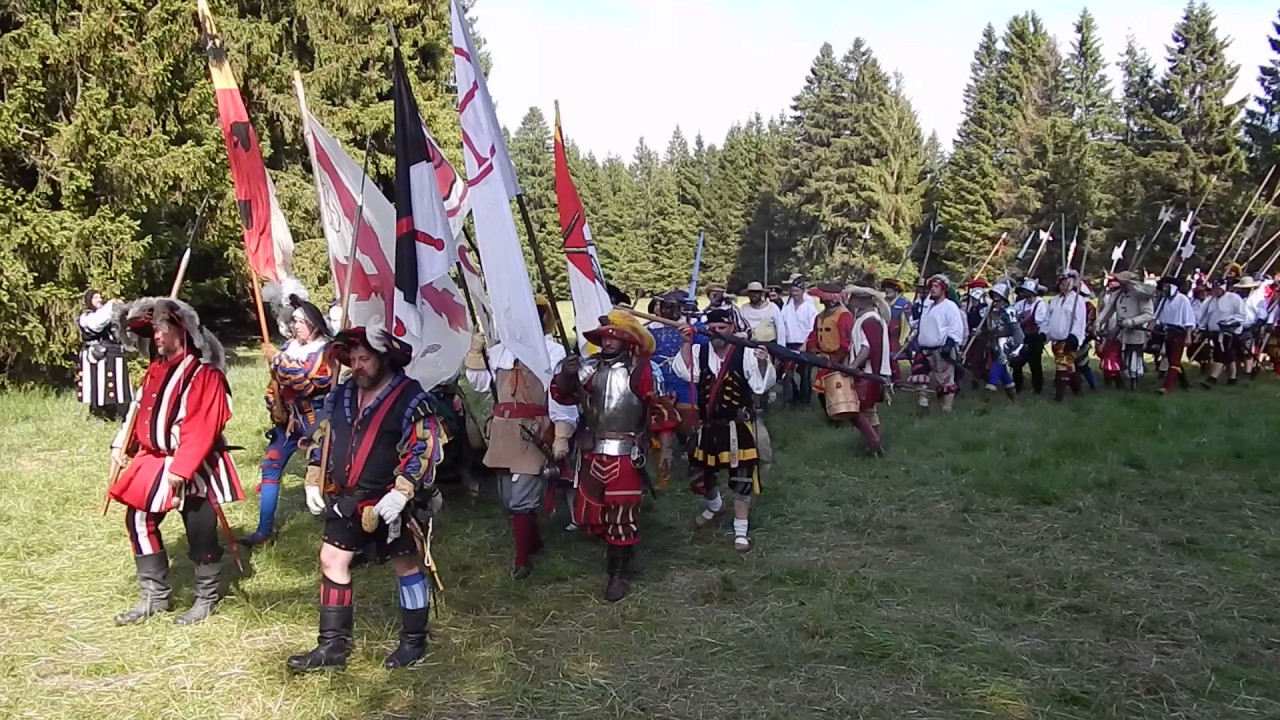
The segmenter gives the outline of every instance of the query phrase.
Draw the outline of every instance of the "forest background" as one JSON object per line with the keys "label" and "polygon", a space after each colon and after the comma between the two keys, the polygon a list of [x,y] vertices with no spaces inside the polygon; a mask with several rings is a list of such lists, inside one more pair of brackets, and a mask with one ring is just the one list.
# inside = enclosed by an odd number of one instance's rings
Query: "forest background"
{"label": "forest background", "polygon": [[[992,270],[1026,266],[1014,258],[1029,233],[1048,228],[1056,238],[1038,274],[1056,273],[1064,236],[1077,239],[1076,267],[1088,246],[1086,272],[1095,276],[1110,266],[1112,249],[1151,234],[1164,205],[1183,215],[1203,199],[1191,268],[1211,264],[1280,155],[1280,19],[1254,37],[1229,39],[1220,34],[1208,3],[1190,2],[1158,58],[1131,40],[1125,48],[1103,48],[1094,16],[1082,9],[1069,38],[1054,38],[1033,11],[985,27],[974,51],[961,124],[950,149],[924,133],[903,81],[858,37],[843,50],[822,44],[790,107],[773,116],[747,116],[716,142],[675,128],[663,147],[641,138],[630,158],[583,153],[572,143],[572,118],[565,119],[570,161],[607,277],[635,294],[687,285],[698,232],[707,234],[701,277],[739,287],[750,280],[780,281],[795,270],[817,279],[848,279],[864,266],[911,281],[928,252],[929,270],[965,275],[1005,236]],[[165,292],[198,208],[207,195],[213,210],[194,252],[184,292],[203,313],[233,331],[253,324],[246,267],[208,70],[188,0],[15,0],[0,6],[0,371],[5,381],[69,381],[78,338],[73,322],[86,286],[123,298]],[[297,245],[295,271],[324,306],[332,287],[291,75],[301,70],[311,110],[357,157],[369,139],[369,174],[389,196],[394,172],[387,19],[396,24],[424,119],[459,168],[460,152],[446,2],[263,0],[211,3]],[[568,297],[555,204],[550,121],[533,107],[509,134],[510,149],[558,295]],[[1261,68],[1241,68],[1226,57],[1230,42],[1269,43],[1270,58]],[[1255,246],[1275,232],[1274,178],[1262,189]],[[1143,264],[1158,271],[1175,248],[1177,231],[1166,231]],[[1258,74],[1257,91],[1243,101],[1229,98],[1239,73]],[[468,8],[483,35],[483,9]],[[1111,65],[1119,65],[1119,84],[1108,79]]]}

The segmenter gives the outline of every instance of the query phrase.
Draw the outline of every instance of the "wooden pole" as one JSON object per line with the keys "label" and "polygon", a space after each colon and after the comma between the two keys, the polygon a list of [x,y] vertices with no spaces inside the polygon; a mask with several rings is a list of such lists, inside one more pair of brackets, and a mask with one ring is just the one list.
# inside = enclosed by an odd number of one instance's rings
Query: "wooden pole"
{"label": "wooden pole", "polygon": [[574,354],[574,349],[568,339],[558,308],[543,255],[525,202],[523,194],[518,194],[516,198],[522,219],[525,225],[530,246],[534,256],[535,262],[544,290],[550,303],[551,309],[559,339],[569,354]]}
{"label": "wooden pole", "polygon": [[1276,165],[1273,164],[1262,182],[1258,187],[1228,238],[1224,244],[1219,254],[1211,266],[1208,275],[1212,277],[1230,247],[1248,215],[1259,198],[1266,185],[1270,180],[1276,169]]}

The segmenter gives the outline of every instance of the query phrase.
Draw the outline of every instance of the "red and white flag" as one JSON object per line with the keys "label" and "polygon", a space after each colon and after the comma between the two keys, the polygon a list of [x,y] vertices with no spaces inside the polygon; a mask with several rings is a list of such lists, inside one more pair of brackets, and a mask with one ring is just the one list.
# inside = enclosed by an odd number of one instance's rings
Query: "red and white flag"
{"label": "red and white flag", "polygon": [[294,244],[289,228],[277,201],[274,186],[267,173],[257,135],[250,120],[229,61],[225,45],[220,36],[206,0],[197,0],[197,10],[203,42],[208,60],[221,129],[226,147],[249,266],[265,282],[280,283],[290,274]]}
{"label": "red and white flag", "polygon": [[533,288],[524,260],[510,202],[520,191],[508,151],[478,59],[466,17],[457,0],[452,0],[451,7],[456,86],[459,94],[459,111],[468,186],[482,269],[493,310],[494,327],[499,340],[547,386],[551,382],[552,366],[534,298]]}
{"label": "red and white flag", "polygon": [[439,189],[444,207],[454,238],[458,238],[463,232],[463,227],[467,216],[470,212],[470,200],[467,184],[456,172],[454,168],[444,155],[428,128],[423,125],[423,131],[428,148],[428,152],[434,165],[436,183]]}
{"label": "red and white flag", "polygon": [[[312,156],[321,219],[335,281],[340,297],[350,270],[349,326],[363,326],[374,320],[392,326],[387,318],[394,318],[396,210],[378,190],[372,180],[364,177],[360,167],[312,115],[307,118],[307,140]],[[429,389],[456,376],[470,344],[470,324],[464,300],[451,278],[444,275],[423,286],[421,294],[423,301],[422,324],[415,333],[426,340],[414,346],[414,358],[407,371]],[[362,217],[352,250],[352,239],[362,187],[364,191]]]}
{"label": "red and white flag", "polygon": [[586,355],[589,345],[584,333],[599,327],[599,317],[606,316],[612,307],[597,252],[589,229],[582,202],[570,175],[557,102],[554,133],[555,187],[565,257],[568,264],[568,278],[575,316],[576,332],[580,349]]}

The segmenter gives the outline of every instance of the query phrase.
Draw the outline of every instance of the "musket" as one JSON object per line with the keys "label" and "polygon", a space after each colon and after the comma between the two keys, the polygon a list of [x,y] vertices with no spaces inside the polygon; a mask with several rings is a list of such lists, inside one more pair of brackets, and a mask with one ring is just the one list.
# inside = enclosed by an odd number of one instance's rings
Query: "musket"
{"label": "musket", "polygon": [[737,336],[715,333],[705,329],[646,313],[615,304],[615,309],[627,312],[638,318],[677,328],[691,327],[695,333],[713,339],[718,339],[740,347],[753,349],[762,348],[772,356],[782,359],[818,367],[886,385],[891,384],[888,379],[862,371],[845,364],[835,362],[815,354],[790,349],[775,342],[763,342]]}
{"label": "musket", "polygon": [[[188,234],[186,247],[178,265],[171,288],[170,298],[176,299],[183,283],[190,259],[191,247],[203,223],[204,214],[211,195],[207,194],[199,207],[197,215]],[[124,464],[118,464],[113,460],[108,474],[107,487],[102,503],[101,513],[104,517],[109,510],[111,498],[110,489],[119,479],[125,468]],[[122,453],[127,449],[136,427],[138,402],[136,399],[130,406],[123,427],[123,440]],[[140,397],[140,393],[135,393],[134,398]]]}

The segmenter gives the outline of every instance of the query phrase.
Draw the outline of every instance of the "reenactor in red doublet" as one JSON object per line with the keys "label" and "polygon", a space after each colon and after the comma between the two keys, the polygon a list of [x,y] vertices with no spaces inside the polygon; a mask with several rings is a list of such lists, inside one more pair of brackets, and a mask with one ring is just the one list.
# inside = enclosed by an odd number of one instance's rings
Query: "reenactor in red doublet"
{"label": "reenactor in red doublet", "polygon": [[119,466],[127,465],[108,491],[111,498],[126,506],[126,528],[133,549],[141,598],[136,607],[115,617],[116,624],[133,624],[170,608],[169,561],[159,527],[170,511],[177,508],[185,525],[189,557],[195,565],[195,604],[174,622],[182,626],[204,620],[216,610],[223,549],[218,540],[218,506],[244,498],[223,434],[231,415],[229,387],[224,373],[224,348],[202,324],[189,304],[170,298],[143,298],[121,308],[116,321],[128,332],[118,332],[119,338],[149,340],[152,357],[125,423],[112,445],[112,460]]}

